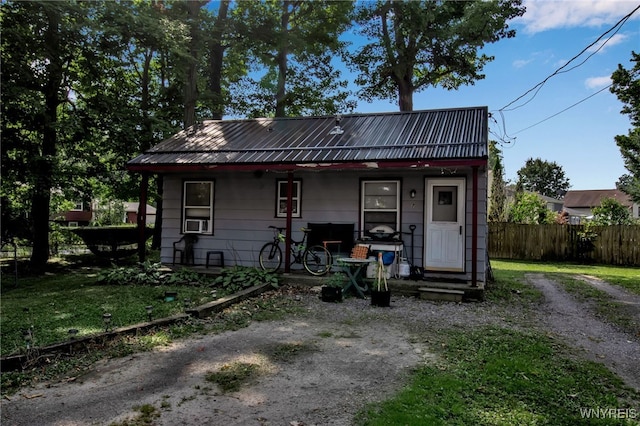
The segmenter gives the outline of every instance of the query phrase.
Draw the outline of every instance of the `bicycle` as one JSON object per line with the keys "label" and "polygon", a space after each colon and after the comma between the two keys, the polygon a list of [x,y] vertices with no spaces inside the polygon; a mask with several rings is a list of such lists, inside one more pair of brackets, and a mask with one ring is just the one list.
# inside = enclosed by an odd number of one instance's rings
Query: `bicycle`
{"label": "bicycle", "polygon": [[[332,257],[329,251],[324,247],[320,245],[315,245],[311,247],[306,246],[307,237],[311,229],[307,228],[302,228],[304,235],[301,241],[290,240],[291,246],[290,252],[293,257],[293,263],[301,263],[309,274],[316,276],[320,276],[324,275],[330,270],[332,263]],[[284,243],[286,238],[283,232],[286,228],[270,226],[268,227],[274,229],[274,236],[273,241],[267,243],[261,248],[259,256],[259,263],[262,269],[269,272],[275,272],[280,268],[282,261],[282,250],[279,243]]]}

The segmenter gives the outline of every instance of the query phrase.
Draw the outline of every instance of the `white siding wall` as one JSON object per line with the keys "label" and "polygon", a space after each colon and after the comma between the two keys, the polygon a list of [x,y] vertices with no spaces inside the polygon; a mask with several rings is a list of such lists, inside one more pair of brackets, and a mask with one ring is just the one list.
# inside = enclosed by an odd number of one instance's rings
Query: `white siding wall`
{"label": "white siding wall", "polygon": [[[161,259],[163,263],[172,263],[172,243],[180,238],[182,182],[186,179],[210,179],[215,180],[214,235],[201,235],[195,249],[195,264],[204,264],[207,250],[224,250],[225,266],[238,265],[256,266],[258,253],[264,243],[271,240],[273,234],[268,225],[285,227],[285,218],[275,218],[276,200],[276,180],[288,178],[284,173],[267,173],[259,174],[235,172],[213,172],[206,174],[178,175],[166,175],[164,179],[164,192],[163,233]],[[293,218],[293,239],[301,239],[300,228],[310,223],[354,224],[354,229],[358,230],[359,216],[359,195],[361,179],[402,179],[401,222],[407,257],[411,258],[411,240],[409,225],[416,225],[414,236],[414,263],[422,266],[422,249],[424,230],[424,179],[431,174],[427,171],[403,170],[376,170],[372,171],[349,171],[295,172],[294,179],[302,179],[301,218]],[[486,193],[487,189],[486,176],[481,170],[479,184],[479,221],[478,266],[479,280],[483,282],[486,266]],[[471,239],[472,231],[471,210],[472,190],[471,171],[467,176],[466,270],[465,279],[470,279],[471,267]],[[412,189],[416,190],[416,197],[411,199],[409,194]],[[439,175],[439,168],[432,176]],[[466,172],[458,172],[459,177]]]}

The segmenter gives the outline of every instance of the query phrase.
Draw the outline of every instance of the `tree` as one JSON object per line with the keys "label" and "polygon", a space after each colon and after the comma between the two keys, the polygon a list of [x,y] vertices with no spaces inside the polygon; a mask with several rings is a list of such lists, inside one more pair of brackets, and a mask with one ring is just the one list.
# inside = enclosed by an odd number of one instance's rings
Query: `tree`
{"label": "tree", "polygon": [[545,203],[537,194],[530,192],[517,192],[515,201],[509,210],[509,222],[527,224],[547,224],[555,222],[556,215],[547,208]]}
{"label": "tree", "polygon": [[[235,99],[237,112],[253,116],[295,116],[303,114],[331,114],[354,107],[348,101],[347,81],[340,80],[341,73],[331,65],[332,59],[340,54],[344,46],[339,37],[351,23],[352,2],[318,1],[311,2],[283,0],[271,0],[263,2],[240,2],[235,12],[244,26],[238,30],[243,36],[237,44],[252,54],[253,74],[239,83],[239,95]],[[254,77],[264,71],[260,78]]]}
{"label": "tree", "polygon": [[489,166],[492,172],[491,189],[491,196],[489,202],[489,209],[488,220],[496,222],[505,221],[506,195],[506,184],[504,180],[504,171],[502,163],[502,154],[495,141],[490,141],[489,146]]}
{"label": "tree", "polygon": [[617,70],[612,75],[612,84],[610,91],[615,94],[624,105],[621,112],[628,115],[631,119],[632,128],[627,135],[619,135],[614,138],[619,148],[624,161],[625,166],[629,173],[628,175],[623,175],[618,182],[617,187],[629,195],[634,202],[640,203],[640,54],[633,52],[631,62],[635,64],[632,69],[626,70],[620,63]]}
{"label": "tree", "polygon": [[37,272],[43,270],[49,255],[49,216],[56,199],[88,197],[101,191],[107,199],[127,199],[133,195],[130,175],[124,172],[123,162],[175,131],[171,124],[181,122],[170,115],[177,110],[182,117],[179,96],[171,96],[172,88],[165,84],[173,78],[166,73],[167,51],[176,52],[187,38],[179,36],[181,27],[162,15],[160,3],[92,2],[4,2],[0,5],[3,33],[1,41],[2,63],[2,175],[2,217],[28,217],[32,247],[31,267]]}
{"label": "tree", "polygon": [[397,100],[400,111],[413,111],[413,94],[430,86],[441,86],[450,90],[483,78],[482,69],[495,57],[477,53],[484,45],[515,36],[515,30],[509,29],[507,21],[525,13],[520,0],[465,1],[411,0],[403,1],[379,0],[375,2],[365,2],[359,10],[357,21],[361,29],[360,34],[371,41],[349,56],[348,61],[359,74],[355,82],[363,87],[360,97],[368,101],[375,99]]}
{"label": "tree", "polygon": [[[8,185],[17,185],[23,189],[25,197],[21,203],[29,212],[33,248],[30,264],[35,271],[42,271],[49,257],[49,216],[51,200],[51,191],[61,179],[63,167],[58,161],[61,148],[66,144],[72,147],[89,133],[78,126],[65,127],[63,123],[68,117],[63,109],[69,106],[74,93],[75,84],[82,75],[88,76],[93,70],[84,70],[77,66],[79,58],[95,56],[100,38],[88,24],[89,18],[100,13],[91,2],[74,3],[66,2],[2,2],[2,35],[1,47],[3,68],[2,73],[2,130],[3,138],[2,159],[3,175],[2,194],[4,199],[14,198],[14,207],[18,204],[15,198],[16,192]],[[7,182],[7,176],[18,180]],[[24,53],[25,44],[29,50]]]}
{"label": "tree", "polygon": [[557,163],[545,161],[539,158],[529,158],[521,169],[517,171],[518,177],[516,187],[518,191],[524,190],[538,193],[553,198],[563,198],[570,186],[569,179],[565,177],[563,169]]}
{"label": "tree", "polygon": [[603,226],[610,225],[628,225],[633,223],[633,218],[629,209],[618,201],[612,198],[604,198],[601,202],[600,206],[593,208],[593,218],[591,222],[595,225]]}

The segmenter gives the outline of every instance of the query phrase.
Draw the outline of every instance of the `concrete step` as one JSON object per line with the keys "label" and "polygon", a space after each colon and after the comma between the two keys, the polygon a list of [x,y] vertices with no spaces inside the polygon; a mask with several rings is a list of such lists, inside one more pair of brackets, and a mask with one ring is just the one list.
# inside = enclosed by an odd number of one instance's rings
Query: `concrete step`
{"label": "concrete step", "polygon": [[424,300],[441,301],[462,302],[465,292],[462,290],[449,289],[426,287],[421,287],[418,289],[420,298]]}

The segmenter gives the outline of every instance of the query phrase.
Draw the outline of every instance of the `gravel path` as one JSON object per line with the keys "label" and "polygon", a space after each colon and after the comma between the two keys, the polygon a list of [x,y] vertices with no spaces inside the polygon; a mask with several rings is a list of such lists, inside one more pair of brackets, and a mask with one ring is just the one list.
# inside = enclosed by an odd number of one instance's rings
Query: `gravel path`
{"label": "gravel path", "polygon": [[[559,287],[558,284],[541,274],[529,274],[525,277],[530,283],[543,292],[546,302],[541,306],[540,318],[543,323],[543,328],[559,336],[570,345],[583,350],[587,358],[604,364],[621,377],[628,385],[640,391],[640,343],[637,337],[620,331],[615,327],[596,318],[585,303],[579,302]],[[607,288],[609,292],[618,294],[624,300],[636,302],[637,296],[622,293],[617,289],[601,281],[600,288]]]}
{"label": "gravel path", "polygon": [[[424,342],[430,331],[450,327],[481,327],[487,325],[528,328],[537,325],[558,334],[571,344],[584,348],[588,355],[612,368],[630,385],[640,388],[640,376],[637,370],[639,345],[587,314],[578,303],[541,275],[529,275],[528,280],[544,292],[546,301],[538,311],[490,303],[435,303],[414,298],[394,297],[391,308],[371,308],[369,301],[350,297],[340,304],[322,303],[311,290],[284,291],[277,297],[290,297],[306,309],[306,313],[284,321],[256,322],[241,330],[182,340],[152,352],[98,362],[90,374],[71,382],[41,384],[3,401],[0,422],[3,426],[40,425],[70,426],[83,425],[106,425],[135,417],[138,413],[134,407],[149,403],[160,410],[160,415],[153,425],[240,425],[247,426],[290,425],[350,425],[354,415],[368,403],[385,399],[402,388],[414,367],[436,359]],[[208,372],[219,371],[234,361],[260,365],[262,374],[238,392],[223,393],[205,378]],[[273,356],[274,348],[296,345],[306,349],[294,355],[280,359]]]}

